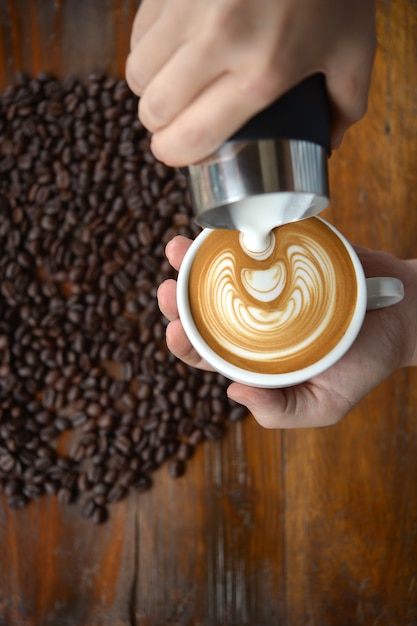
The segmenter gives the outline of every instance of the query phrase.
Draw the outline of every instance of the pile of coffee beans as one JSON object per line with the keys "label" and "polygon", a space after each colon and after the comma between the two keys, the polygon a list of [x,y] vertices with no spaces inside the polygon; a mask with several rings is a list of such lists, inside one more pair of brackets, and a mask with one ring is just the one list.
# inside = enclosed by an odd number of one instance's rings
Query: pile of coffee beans
{"label": "pile of coffee beans", "polygon": [[61,81],[43,72],[34,78],[20,73],[0,98],[0,486],[10,507],[18,509],[44,494],[55,494],[62,505],[78,502],[82,516],[101,524],[108,517],[108,505],[124,499],[131,490],[142,491],[152,487],[152,473],[164,463],[174,478],[182,475],[196,445],[207,439],[221,439],[230,420],[243,419],[247,411],[226,399],[227,381],[219,375],[189,368],[172,356],[165,347],[165,322],[156,302],[156,287],[173,273],[163,254],[166,243],[177,233],[194,238],[198,231],[193,219],[183,174],[156,161],[150,151],[149,136],[137,118],[137,100],[123,80],[95,73],[84,84],[72,75]]}

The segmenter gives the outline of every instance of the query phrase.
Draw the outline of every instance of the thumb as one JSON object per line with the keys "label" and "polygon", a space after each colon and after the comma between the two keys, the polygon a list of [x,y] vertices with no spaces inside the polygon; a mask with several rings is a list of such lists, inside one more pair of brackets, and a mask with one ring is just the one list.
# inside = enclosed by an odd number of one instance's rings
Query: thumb
{"label": "thumb", "polygon": [[265,428],[274,428],[295,427],[295,424],[290,424],[291,420],[289,416],[286,394],[289,390],[271,389],[263,389],[251,387],[235,382],[229,386],[227,393],[228,397],[238,403],[246,406],[258,423]]}
{"label": "thumb", "polygon": [[352,407],[352,403],[341,395],[336,392],[329,390],[322,382],[310,380],[302,384],[279,389],[263,389],[250,387],[237,383],[232,383],[228,389],[228,396],[233,400],[246,406],[258,423],[265,428],[286,429],[320,427],[332,425],[338,422]]}

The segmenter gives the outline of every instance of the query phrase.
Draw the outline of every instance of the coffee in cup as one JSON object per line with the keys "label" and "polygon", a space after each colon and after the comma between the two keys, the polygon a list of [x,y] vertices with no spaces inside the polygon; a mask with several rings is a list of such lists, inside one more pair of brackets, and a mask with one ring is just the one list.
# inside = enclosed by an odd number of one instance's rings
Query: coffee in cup
{"label": "coffee in cup", "polygon": [[[262,251],[249,249],[242,233],[231,230],[204,230],[192,245],[183,262],[179,275],[177,295],[180,318],[191,342],[203,358],[216,369],[232,379],[258,386],[284,386],[305,380],[333,364],[350,346],[361,327],[367,306],[367,285],[361,264],[351,245],[335,228],[320,218],[315,217],[276,227],[271,233],[268,248]],[[387,297],[394,287],[394,302],[402,298],[397,279],[385,279],[377,285],[377,297]],[[378,286],[384,285],[382,294]]]}

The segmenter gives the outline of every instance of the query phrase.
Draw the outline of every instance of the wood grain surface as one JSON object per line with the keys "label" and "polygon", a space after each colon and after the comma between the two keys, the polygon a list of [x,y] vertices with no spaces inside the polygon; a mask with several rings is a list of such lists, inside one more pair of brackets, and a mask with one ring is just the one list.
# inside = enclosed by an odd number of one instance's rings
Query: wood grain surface
{"label": "wood grain surface", "polygon": [[[113,506],[109,521],[98,528],[81,518],[75,507],[59,505],[55,498],[42,497],[20,512],[0,505],[0,624],[7,626],[353,626],[417,626],[417,370],[400,370],[368,396],[343,422],[334,427],[281,432],[264,430],[251,418],[232,426],[223,442],[208,442],[199,448],[184,477],[174,481],[162,467],[152,489]],[[325,215],[355,243],[385,249],[403,258],[417,257],[417,4],[412,0],[378,0],[378,48],[367,116],[347,134],[343,145],[330,159],[332,203]],[[16,71],[50,71],[60,76],[73,72],[85,77],[91,70],[102,70],[122,77],[136,3],[128,0],[0,0],[0,89],[12,82]]]}

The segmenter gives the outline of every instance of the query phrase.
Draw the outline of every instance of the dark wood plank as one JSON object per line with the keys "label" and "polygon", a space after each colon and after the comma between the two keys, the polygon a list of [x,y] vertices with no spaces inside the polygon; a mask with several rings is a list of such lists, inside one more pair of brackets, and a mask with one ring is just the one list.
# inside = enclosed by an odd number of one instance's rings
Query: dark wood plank
{"label": "dark wood plank", "polygon": [[284,582],[282,542],[283,498],[281,479],[281,434],[263,430],[252,419],[232,427],[224,441],[207,443],[194,458],[185,477],[173,482],[166,472],[160,472],[155,488],[138,503],[139,552],[137,556],[137,622],[144,626],[155,624],[194,624],[209,626],[216,624],[248,624],[254,626],[284,622]]}
{"label": "dark wood plank", "polygon": [[49,625],[70,626],[74,624],[130,624],[129,598],[132,590],[135,564],[131,548],[135,532],[134,519],[127,518],[125,505],[121,504],[115,507],[110,521],[99,527],[81,518],[79,508],[74,506],[62,507],[56,499],[44,497],[33,503],[24,511],[12,511],[4,505],[0,510],[0,623],[30,626]]}
{"label": "dark wood plank", "polygon": [[131,24],[140,0],[89,0],[82,2],[75,0],[5,0],[0,3],[0,90],[13,81],[17,71],[24,71],[32,75],[42,71],[50,72],[57,76],[62,76],[73,73],[84,79],[91,71],[103,71],[120,78],[124,76],[125,61],[129,50]]}
{"label": "dark wood plank", "polygon": [[[366,398],[340,425],[326,429],[285,433],[285,539],[288,624],[370,624],[397,625],[417,623],[417,421],[417,371],[399,371]],[[417,50],[416,41],[417,11],[414,2],[380,2],[378,6],[378,49],[367,117],[348,133],[342,146],[331,158],[332,205],[328,213],[331,219],[353,242],[384,249],[404,258],[416,257],[417,206],[417,125],[415,116],[417,101]]]}

